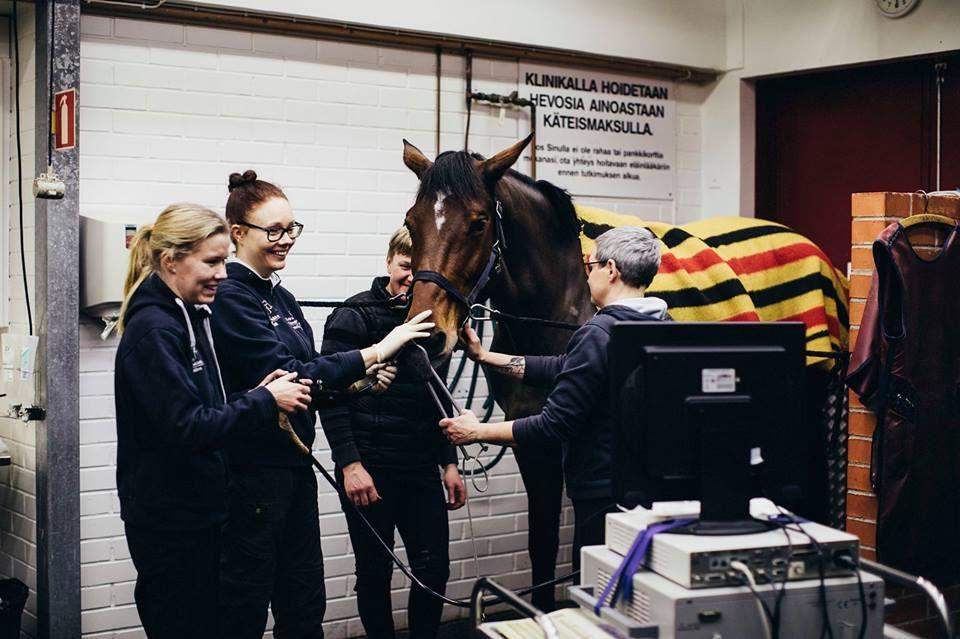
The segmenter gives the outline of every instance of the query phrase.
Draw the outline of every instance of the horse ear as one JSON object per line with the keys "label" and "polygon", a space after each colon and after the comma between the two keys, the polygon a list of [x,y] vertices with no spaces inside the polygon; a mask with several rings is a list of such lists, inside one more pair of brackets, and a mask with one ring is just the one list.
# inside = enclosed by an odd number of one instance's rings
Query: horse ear
{"label": "horse ear", "polygon": [[403,161],[408,168],[417,175],[418,179],[422,177],[422,174],[433,164],[420,150],[403,138],[404,149],[403,150]]}
{"label": "horse ear", "polygon": [[532,139],[533,135],[532,132],[529,136],[482,162],[482,173],[485,180],[489,183],[494,183],[500,179],[506,172],[519,158],[522,152]]}

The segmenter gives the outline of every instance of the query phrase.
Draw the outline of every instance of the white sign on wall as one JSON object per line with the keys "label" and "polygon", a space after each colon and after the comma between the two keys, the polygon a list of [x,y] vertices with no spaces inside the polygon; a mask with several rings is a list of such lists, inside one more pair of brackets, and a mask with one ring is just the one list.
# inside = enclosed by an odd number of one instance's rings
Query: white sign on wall
{"label": "white sign on wall", "polygon": [[579,196],[602,196],[673,200],[675,153],[675,106],[672,83],[590,71],[576,71],[548,66],[520,63],[520,92],[536,104],[537,177],[554,183]]}

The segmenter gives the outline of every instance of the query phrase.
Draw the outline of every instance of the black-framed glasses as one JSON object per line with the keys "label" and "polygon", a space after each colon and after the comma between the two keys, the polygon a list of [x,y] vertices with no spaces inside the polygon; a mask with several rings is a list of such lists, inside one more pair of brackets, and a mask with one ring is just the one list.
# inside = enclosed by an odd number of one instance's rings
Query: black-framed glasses
{"label": "black-framed glasses", "polygon": [[292,239],[296,239],[301,233],[304,227],[303,223],[295,222],[288,227],[275,227],[267,228],[241,221],[238,224],[263,231],[266,233],[268,241],[275,242],[280,240],[285,233]]}
{"label": "black-framed glasses", "polygon": [[583,263],[585,273],[589,276],[593,269],[591,267],[592,265],[597,264],[604,264],[609,260],[596,260],[590,261],[584,260]]}

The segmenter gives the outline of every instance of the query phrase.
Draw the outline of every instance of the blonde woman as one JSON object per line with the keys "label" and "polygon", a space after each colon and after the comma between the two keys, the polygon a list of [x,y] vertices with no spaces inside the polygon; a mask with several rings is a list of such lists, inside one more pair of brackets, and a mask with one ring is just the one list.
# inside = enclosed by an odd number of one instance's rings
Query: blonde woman
{"label": "blonde woman", "polygon": [[122,517],[130,553],[138,574],[134,595],[141,620],[148,638],[215,637],[220,530],[226,518],[226,469],[221,448],[225,443],[262,431],[278,430],[279,412],[292,413],[306,409],[310,401],[309,383],[297,382],[295,373],[273,371],[255,388],[226,399],[209,326],[209,306],[226,275],[225,264],[230,242],[225,221],[209,209],[180,203],[164,210],[153,224],[141,228],[133,240],[121,316],[122,335],[115,363],[115,394],[118,443],[117,480]]}

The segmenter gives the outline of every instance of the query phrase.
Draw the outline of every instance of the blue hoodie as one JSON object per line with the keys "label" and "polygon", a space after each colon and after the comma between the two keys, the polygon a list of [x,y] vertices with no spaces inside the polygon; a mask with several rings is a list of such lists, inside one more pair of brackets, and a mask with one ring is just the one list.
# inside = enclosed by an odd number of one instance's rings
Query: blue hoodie
{"label": "blue hoodie", "polygon": [[545,441],[557,441],[562,444],[564,473],[567,493],[572,500],[612,497],[611,472],[611,414],[609,401],[608,348],[611,327],[618,321],[659,321],[667,319],[666,304],[658,298],[647,297],[608,305],[575,332],[569,342],[565,354],[557,356],[525,356],[524,384],[552,388],[541,413],[513,421],[513,436],[519,446],[534,446]]}
{"label": "blue hoodie", "polygon": [[[212,323],[227,393],[253,386],[267,374],[276,369],[297,372],[300,376],[314,381],[315,397],[320,397],[319,388],[338,389],[362,378],[366,372],[359,349],[321,357],[316,351],[313,333],[293,295],[278,283],[279,278],[265,280],[242,263],[232,262],[227,265],[229,279],[220,284],[214,306],[215,312]],[[286,433],[279,431],[262,434],[229,447],[228,454],[232,466],[264,466],[285,467],[310,465],[311,461],[291,443]],[[310,447],[315,439],[315,411],[311,409],[290,415],[289,420],[296,433],[306,446]]]}
{"label": "blue hoodie", "polygon": [[155,273],[140,285],[132,299],[125,316],[125,328],[115,359],[115,397],[118,447],[117,454],[117,481],[122,519],[129,524],[162,529],[198,529],[220,524],[226,519],[226,468],[222,448],[228,441],[241,439],[261,430],[278,430],[278,409],[271,392],[259,387],[226,403],[209,326],[209,308],[183,303]]}

